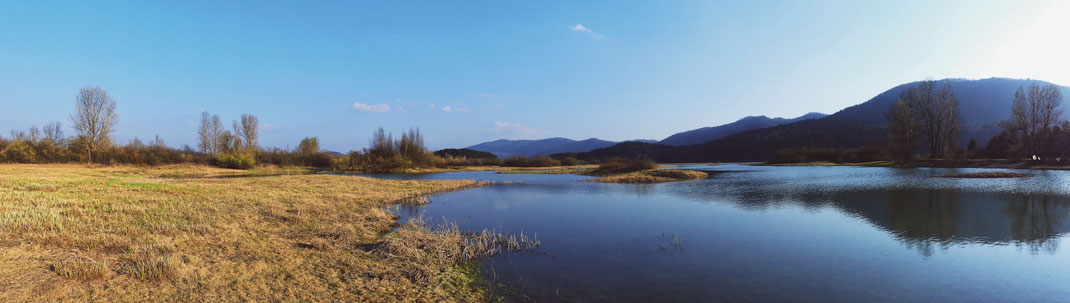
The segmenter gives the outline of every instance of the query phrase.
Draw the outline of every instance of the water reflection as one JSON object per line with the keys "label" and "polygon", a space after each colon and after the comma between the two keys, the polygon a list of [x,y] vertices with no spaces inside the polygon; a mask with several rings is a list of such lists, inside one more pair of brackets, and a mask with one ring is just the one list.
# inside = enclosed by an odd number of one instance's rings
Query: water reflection
{"label": "water reflection", "polygon": [[[1058,251],[1060,240],[1070,232],[1070,172],[1035,172],[1030,178],[997,180],[942,179],[933,176],[971,169],[905,169],[829,167],[751,167],[722,165],[705,180],[649,185],[607,184],[580,181],[585,177],[564,175],[506,175],[483,172],[398,177],[428,179],[468,179],[517,182],[433,196],[430,205],[398,208],[395,212],[404,217],[420,216],[457,222],[464,229],[493,228],[510,232],[538,233],[545,255],[502,255],[486,261],[494,280],[504,281],[537,301],[767,301],[1045,301],[1070,296],[1070,271],[1052,270],[1070,262],[1070,253]],[[1007,289],[1005,281],[1022,281],[1031,289]]]}
{"label": "water reflection", "polygon": [[[865,220],[891,233],[904,244],[926,256],[930,256],[937,250],[964,243],[1003,245],[1013,245],[1024,248],[1033,253],[1042,252],[1054,253],[1058,247],[1058,238],[1070,231],[1070,224],[1066,220],[1070,213],[1070,198],[1056,187],[1066,179],[1066,175],[1050,172],[1037,172],[1034,178],[989,180],[936,179],[929,176],[958,171],[962,169],[930,172],[913,169],[885,169],[876,176],[849,175],[833,180],[790,180],[781,176],[771,178],[767,176],[741,174],[724,178],[711,184],[692,184],[679,186],[670,192],[682,196],[702,201],[735,203],[739,208],[757,211],[788,205],[800,206],[811,211],[831,207]],[[992,190],[985,185],[1012,190]],[[829,175],[819,175],[810,178],[824,179]],[[880,179],[883,183],[872,183],[873,179]]]}

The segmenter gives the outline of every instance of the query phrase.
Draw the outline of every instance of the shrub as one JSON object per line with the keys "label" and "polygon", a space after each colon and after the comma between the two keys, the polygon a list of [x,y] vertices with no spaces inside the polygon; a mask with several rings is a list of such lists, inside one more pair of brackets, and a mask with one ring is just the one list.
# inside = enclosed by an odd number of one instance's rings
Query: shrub
{"label": "shrub", "polygon": [[657,168],[657,164],[651,160],[633,159],[612,158],[602,162],[599,166],[593,173],[596,174],[612,174],[632,172]]}
{"label": "shrub", "polygon": [[255,164],[255,160],[254,156],[248,153],[221,153],[223,154],[218,154],[213,157],[213,164],[220,167],[235,169],[248,169],[253,168]]}
{"label": "shrub", "polygon": [[560,166],[562,165],[561,161],[545,156],[540,156],[531,158],[524,156],[515,156],[504,159],[502,162],[502,166],[519,167],[539,167]]}
{"label": "shrub", "polygon": [[37,160],[37,156],[36,152],[29,142],[24,140],[16,140],[5,147],[2,152],[3,159],[8,162],[27,163],[35,163]]}

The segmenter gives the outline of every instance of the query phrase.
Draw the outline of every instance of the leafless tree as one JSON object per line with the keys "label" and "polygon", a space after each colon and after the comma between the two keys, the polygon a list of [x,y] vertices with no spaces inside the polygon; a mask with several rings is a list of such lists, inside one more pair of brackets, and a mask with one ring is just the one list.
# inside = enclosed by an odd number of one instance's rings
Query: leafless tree
{"label": "leafless tree", "polygon": [[961,117],[959,113],[959,107],[958,100],[951,89],[950,81],[944,81],[939,96],[940,127],[944,141],[942,145],[942,153],[944,157],[954,157],[957,143],[957,138],[961,128]]}
{"label": "leafless tree", "polygon": [[81,138],[86,150],[89,162],[93,161],[92,155],[94,151],[111,143],[109,137],[118,121],[118,116],[116,112],[116,102],[105,90],[99,87],[82,87],[76,97],[76,110],[70,117],[73,127]]}
{"label": "leafless tree", "polygon": [[958,101],[952,90],[949,82],[943,82],[939,92],[935,92],[936,81],[926,80],[913,85],[904,90],[900,98],[889,111],[888,117],[889,147],[896,161],[908,161],[912,159],[914,154],[914,143],[917,138],[924,136],[929,146],[930,158],[942,158],[954,156],[957,139],[961,126]]}
{"label": "leafless tree", "polygon": [[211,138],[215,139],[212,141],[213,146],[212,150],[216,153],[223,152],[229,138],[224,138],[224,133],[226,132],[221,119],[219,115],[212,115],[209,129],[212,135],[211,134]]}
{"label": "leafless tree", "polygon": [[57,121],[53,121],[45,125],[43,129],[44,131],[44,138],[53,142],[54,143],[60,143],[63,139],[63,132],[61,123]]}
{"label": "leafless tree", "polygon": [[240,134],[245,145],[246,150],[249,152],[255,152],[258,148],[258,119],[256,116],[249,114],[243,114],[241,118],[241,130]]}
{"label": "leafless tree", "polygon": [[41,138],[41,133],[40,129],[35,126],[31,126],[28,133],[28,137],[30,142],[37,143]]}
{"label": "leafless tree", "polygon": [[908,97],[905,96],[897,101],[890,110],[888,117],[889,123],[887,128],[889,143],[889,151],[894,161],[901,162],[908,162],[914,160],[916,149],[915,145],[918,139],[919,126],[914,114],[915,112],[914,105]]}
{"label": "leafless tree", "polygon": [[210,156],[215,154],[215,145],[216,139],[212,131],[211,116],[207,111],[202,111],[201,119],[198,131],[199,142],[198,143],[198,147],[203,154]]}
{"label": "leafless tree", "polygon": [[1051,85],[1041,86],[1035,83],[1026,90],[1019,88],[1016,92],[1013,99],[1011,117],[1001,124],[1004,128],[1014,134],[1019,140],[1018,152],[1019,156],[1031,156],[1040,153],[1052,132],[1052,128],[1064,122],[1062,116],[1064,111],[1060,107],[1062,100],[1061,92],[1057,86]]}

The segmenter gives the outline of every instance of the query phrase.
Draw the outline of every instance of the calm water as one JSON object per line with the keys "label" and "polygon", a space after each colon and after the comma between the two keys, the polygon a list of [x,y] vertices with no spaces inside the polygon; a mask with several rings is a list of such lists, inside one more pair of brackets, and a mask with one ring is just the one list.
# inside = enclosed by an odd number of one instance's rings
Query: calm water
{"label": "calm water", "polygon": [[490,172],[470,172],[386,177],[426,179],[467,179],[523,182],[479,188],[430,197],[434,202],[421,207],[396,209],[405,219],[419,215],[458,222],[464,229],[494,228],[512,232],[537,233],[543,244],[539,253],[507,253],[485,261],[486,278],[511,287],[507,299],[547,301],[925,301],[1070,301],[1070,252],[1059,247],[1070,231],[1070,171],[1039,171],[1020,179],[944,179],[931,176],[976,169],[907,169],[847,167],[769,167],[726,165],[688,167],[712,172],[709,179],[652,185],[606,184],[581,181],[587,177],[568,175],[509,175]]}

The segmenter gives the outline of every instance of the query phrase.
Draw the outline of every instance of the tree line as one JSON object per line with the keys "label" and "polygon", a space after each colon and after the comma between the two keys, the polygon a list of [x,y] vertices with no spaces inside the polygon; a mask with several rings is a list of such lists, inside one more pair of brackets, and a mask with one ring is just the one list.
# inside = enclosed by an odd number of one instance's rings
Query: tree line
{"label": "tree line", "polygon": [[[888,111],[888,154],[890,159],[899,162],[909,162],[915,159],[919,151],[927,147],[929,159],[982,158],[1019,160],[1028,159],[1060,158],[1070,156],[1070,125],[1064,118],[1061,107],[1062,95],[1058,86],[1032,84],[1028,88],[1019,87],[1013,96],[1010,117],[999,125],[1004,129],[998,136],[991,138],[986,146],[982,147],[976,139],[972,139],[963,150],[955,145],[961,125],[961,119],[958,114],[958,101],[946,80],[938,90],[934,81],[923,81],[911,86],[902,93],[900,98]],[[928,145],[918,146],[919,142]]]}
{"label": "tree line", "polygon": [[168,147],[158,135],[148,144],[136,138],[124,145],[114,143],[112,135],[119,120],[116,100],[101,87],[85,87],[80,89],[75,98],[75,108],[69,119],[76,134],[65,136],[62,123],[57,121],[49,122],[41,128],[32,125],[28,130],[12,130],[9,138],[0,137],[0,162],[17,163],[59,163],[76,162],[106,164],[159,165],[185,163],[206,164],[229,168],[246,169],[259,165],[300,166],[327,168],[341,172],[356,172],[373,173],[396,172],[412,169],[467,165],[553,166],[576,163],[574,159],[564,161],[547,157],[498,159],[492,155],[455,150],[437,155],[429,150],[419,129],[410,129],[398,138],[380,128],[374,132],[367,148],[340,156],[335,156],[320,149],[318,137],[303,138],[295,149],[265,148],[259,145],[259,118],[247,113],[234,120],[228,130],[220,116],[203,111],[197,130],[197,148],[185,145],[181,148]]}

